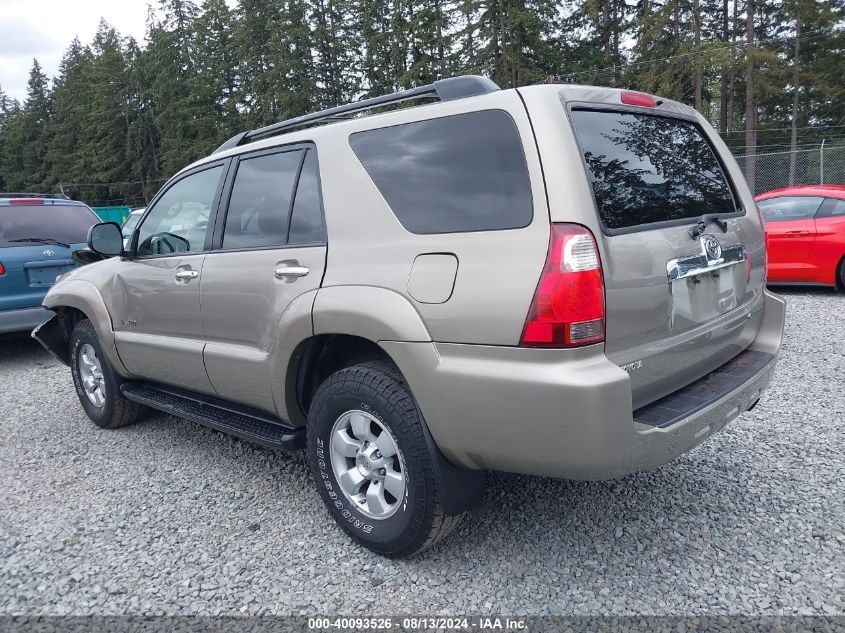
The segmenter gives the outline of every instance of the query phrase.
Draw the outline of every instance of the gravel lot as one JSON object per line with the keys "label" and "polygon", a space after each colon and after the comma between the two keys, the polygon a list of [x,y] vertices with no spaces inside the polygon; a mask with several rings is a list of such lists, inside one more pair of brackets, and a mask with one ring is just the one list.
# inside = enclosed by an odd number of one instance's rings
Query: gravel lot
{"label": "gravel lot", "polygon": [[301,456],[255,447],[180,419],[157,413],[134,427],[112,432],[97,430],[79,407],[68,372],[31,341],[0,339],[0,614],[294,614],[331,613],[383,615],[444,613],[601,614],[844,614],[845,604],[845,294],[826,291],[785,291],[789,310],[785,344],[774,383],[757,408],[694,451],[655,472],[635,475],[615,482],[580,483],[502,474],[491,475],[487,498],[450,539],[416,559],[396,562],[378,558],[348,541],[326,513]]}

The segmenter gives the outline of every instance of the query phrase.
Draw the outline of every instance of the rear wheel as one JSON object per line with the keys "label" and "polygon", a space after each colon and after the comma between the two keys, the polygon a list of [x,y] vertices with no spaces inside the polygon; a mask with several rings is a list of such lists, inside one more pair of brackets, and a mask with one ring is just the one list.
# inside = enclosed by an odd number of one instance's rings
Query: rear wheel
{"label": "rear wheel", "polygon": [[444,514],[435,477],[433,457],[423,434],[421,415],[407,385],[394,367],[385,362],[369,362],[338,371],[327,379],[316,392],[309,412],[307,430],[307,458],[321,495],[334,519],[355,541],[379,554],[395,558],[410,556],[444,538],[457,526],[461,516],[448,517]]}
{"label": "rear wheel", "polygon": [[838,269],[838,274],[837,278],[839,286],[845,290],[845,257],[844,255],[839,264]]}
{"label": "rear wheel", "polygon": [[89,418],[100,428],[113,429],[132,424],[140,418],[146,410],[144,406],[124,398],[120,392],[121,379],[114,371],[103,351],[92,324],[87,318],[76,323],[70,335],[70,365],[76,391],[81,404]]}

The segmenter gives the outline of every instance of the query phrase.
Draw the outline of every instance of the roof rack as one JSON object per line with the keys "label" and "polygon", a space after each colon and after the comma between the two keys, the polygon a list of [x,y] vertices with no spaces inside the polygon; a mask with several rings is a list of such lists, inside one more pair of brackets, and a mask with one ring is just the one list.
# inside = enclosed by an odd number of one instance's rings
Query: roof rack
{"label": "roof rack", "polygon": [[0,198],[35,198],[56,199],[71,200],[66,194],[49,193],[39,193],[7,192],[0,192]]}
{"label": "roof rack", "polygon": [[382,106],[425,97],[438,97],[442,102],[486,94],[500,90],[499,86],[488,78],[476,75],[466,75],[434,81],[434,83],[386,95],[370,98],[297,117],[253,130],[242,132],[230,138],[215,150],[214,154],[233,148],[261,137],[277,135],[308,124],[323,121],[334,122],[348,119],[348,115]]}

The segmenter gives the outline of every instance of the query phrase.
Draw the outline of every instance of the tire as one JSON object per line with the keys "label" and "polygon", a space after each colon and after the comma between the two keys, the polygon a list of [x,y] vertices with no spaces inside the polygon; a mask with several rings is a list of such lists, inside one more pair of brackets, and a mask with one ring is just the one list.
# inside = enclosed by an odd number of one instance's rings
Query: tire
{"label": "tire", "polygon": [[[313,398],[307,421],[307,459],[322,498],[333,517],[353,540],[374,552],[390,558],[408,557],[434,544],[447,536],[455,529],[463,515],[446,516],[443,511],[435,478],[434,461],[423,432],[423,419],[410,390],[394,366],[375,360],[335,372],[321,384]],[[372,470],[373,481],[364,481],[358,494],[367,496],[366,504],[349,497],[349,481],[363,476],[356,465],[364,459],[364,472],[379,461],[387,467]],[[378,451],[367,453],[375,448],[387,447],[384,456]],[[390,439],[395,442],[396,453],[388,457],[392,450]],[[376,440],[364,440],[367,430]],[[336,433],[345,433],[346,440],[331,439],[342,437]],[[404,486],[400,492],[398,481],[404,479]],[[335,450],[336,443],[347,455]],[[375,495],[372,505],[369,500],[371,492]],[[360,441],[354,457],[350,454]],[[351,476],[342,472],[347,466]],[[339,483],[338,471],[345,484]]]}
{"label": "tire", "polygon": [[[123,381],[113,369],[103,351],[93,327],[87,318],[76,323],[70,335],[70,364],[75,388],[80,402],[87,415],[99,428],[114,429],[130,425],[142,417],[147,408],[142,405],[125,399],[120,392],[120,385]],[[91,389],[92,376],[97,384],[97,389]]]}
{"label": "tire", "polygon": [[843,257],[840,262],[837,269],[838,273],[838,282],[840,288],[845,289],[845,257]]}

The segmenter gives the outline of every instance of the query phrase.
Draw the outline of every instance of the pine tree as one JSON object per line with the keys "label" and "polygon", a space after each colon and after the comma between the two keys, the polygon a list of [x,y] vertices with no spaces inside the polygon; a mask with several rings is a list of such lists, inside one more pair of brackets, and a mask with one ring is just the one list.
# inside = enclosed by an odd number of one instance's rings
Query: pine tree
{"label": "pine tree", "polygon": [[4,136],[4,157],[2,178],[7,188],[16,191],[40,190],[46,183],[46,158],[49,139],[48,124],[50,115],[48,81],[38,61],[34,59],[27,85],[27,97],[21,109],[13,109],[8,114],[8,121]]}

